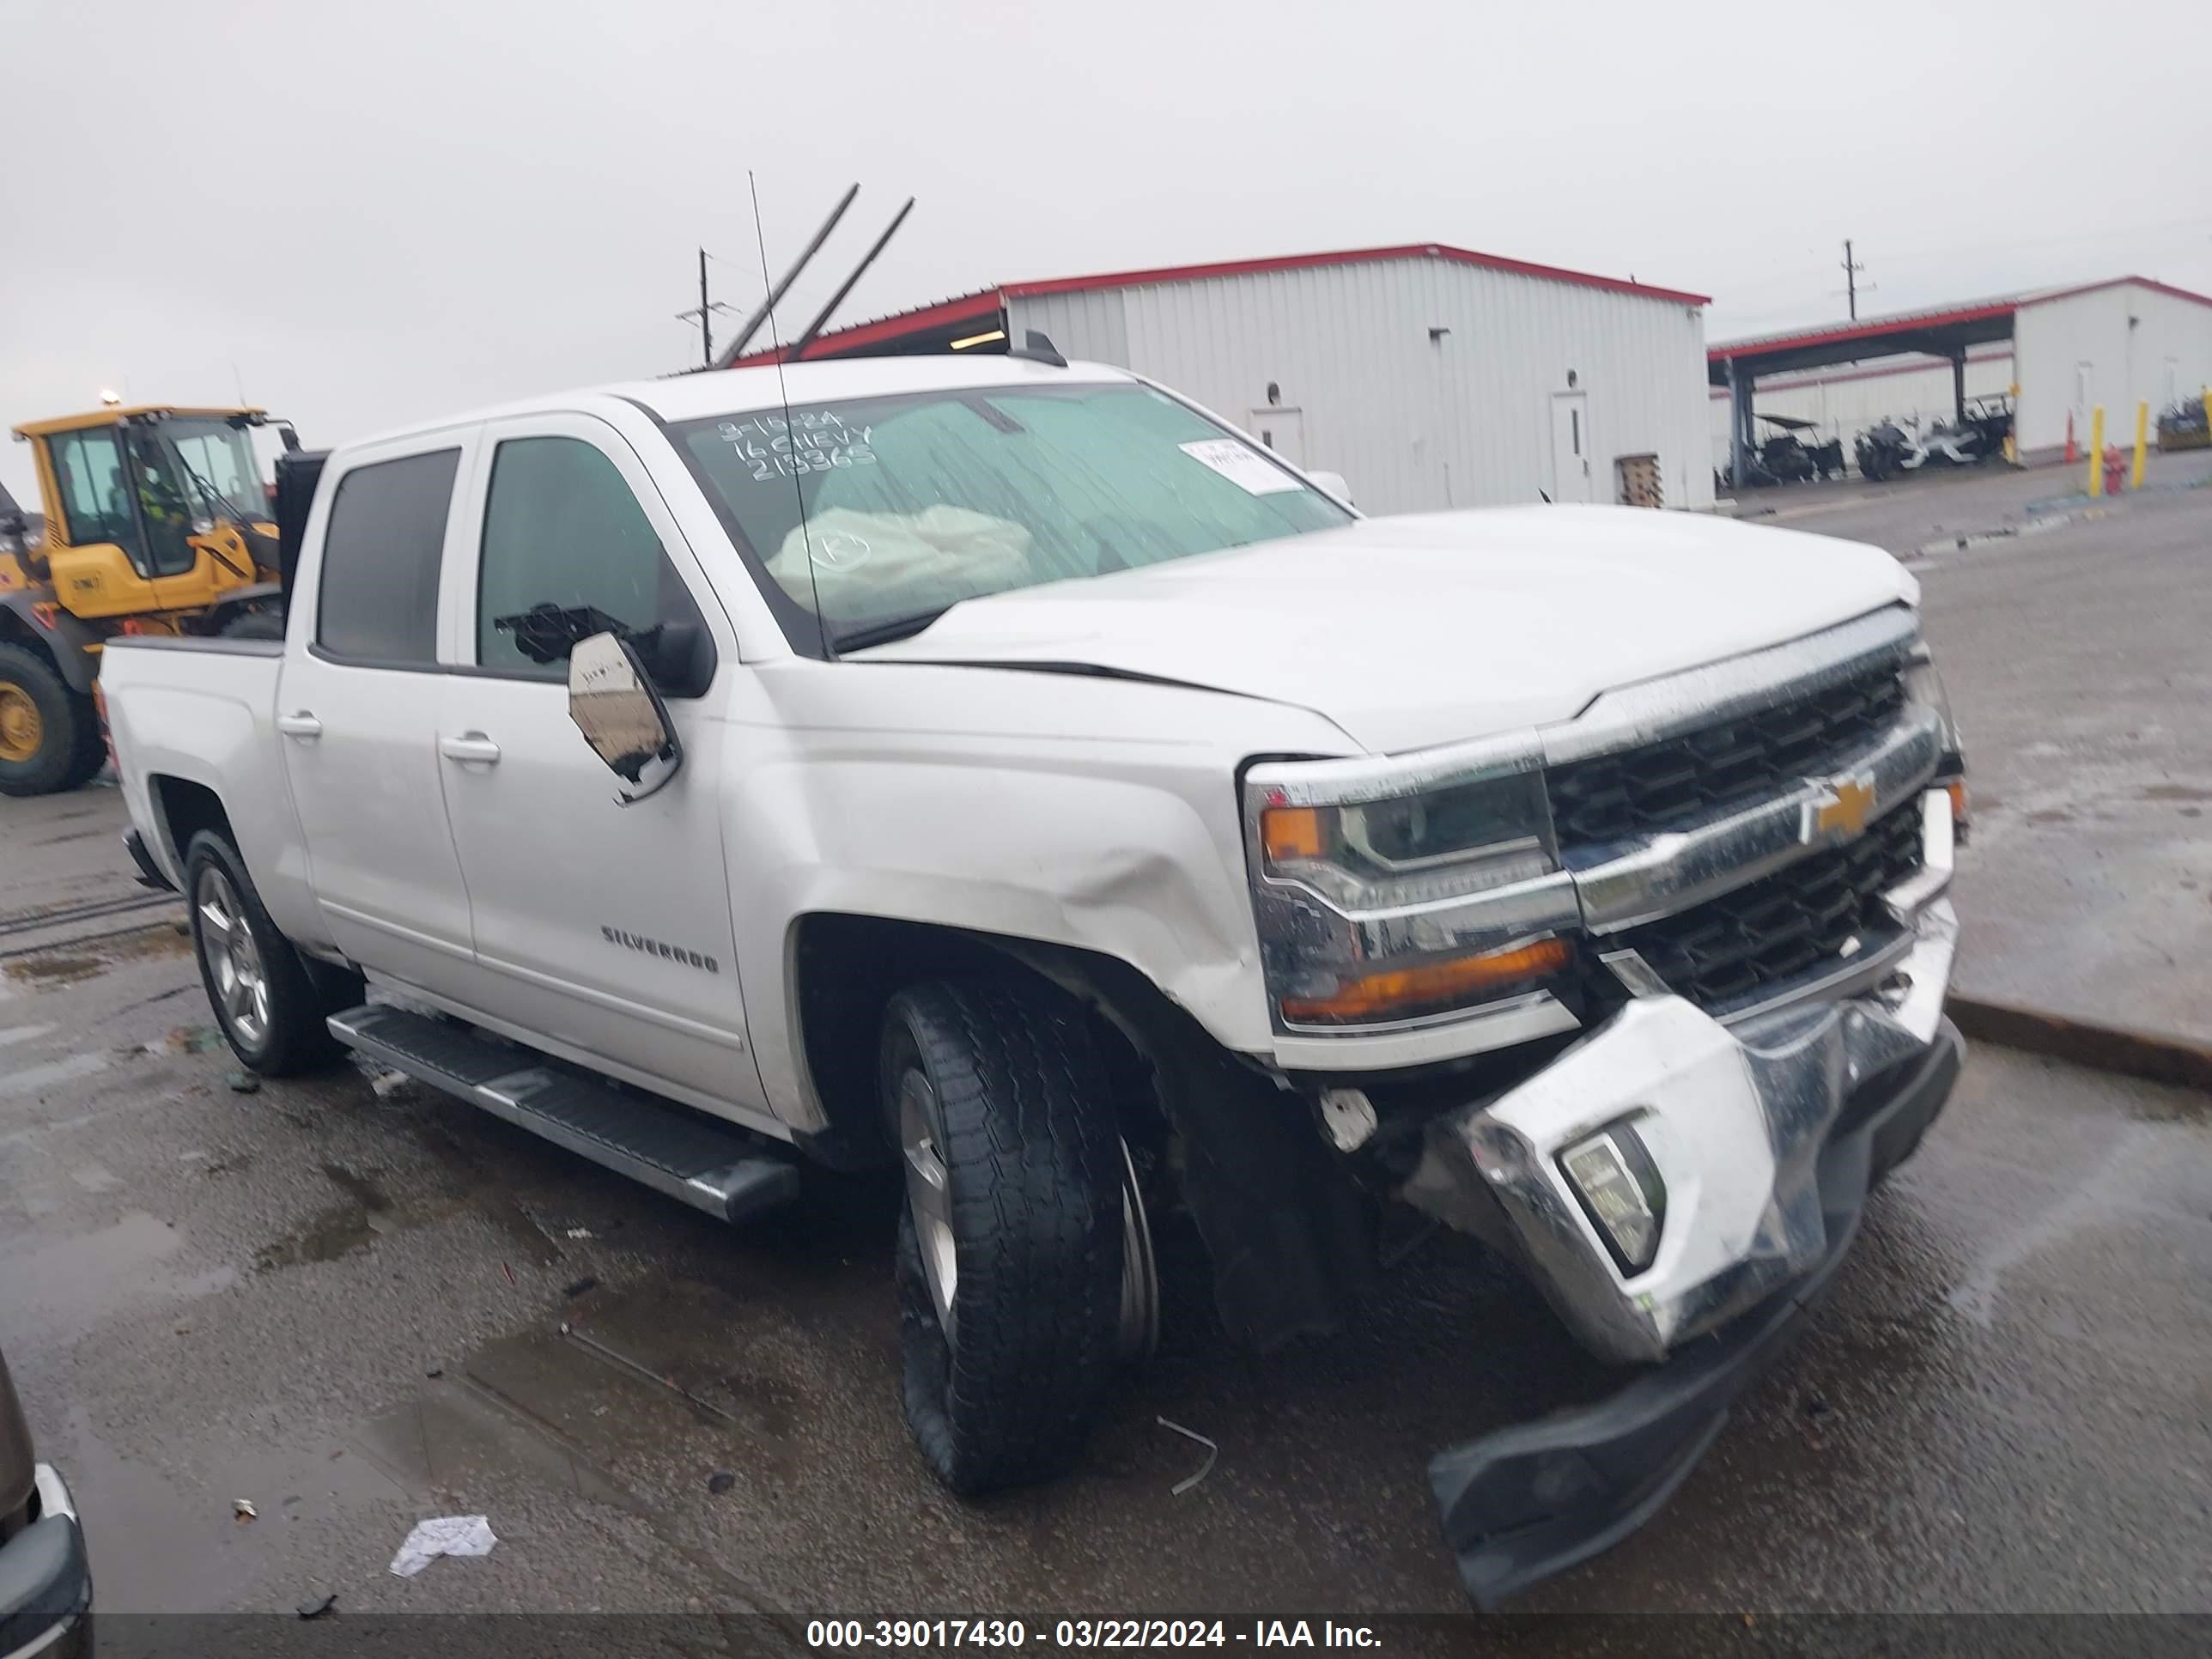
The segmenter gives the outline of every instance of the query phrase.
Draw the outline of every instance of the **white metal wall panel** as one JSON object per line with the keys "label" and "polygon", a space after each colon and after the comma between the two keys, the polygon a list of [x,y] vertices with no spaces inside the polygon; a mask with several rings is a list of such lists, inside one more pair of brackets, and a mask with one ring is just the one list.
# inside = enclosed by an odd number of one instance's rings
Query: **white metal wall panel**
{"label": "white metal wall panel", "polygon": [[1395,513],[1528,501],[1554,491],[1551,405],[1571,370],[1587,400],[1594,500],[1613,501],[1615,455],[1656,453],[1669,507],[1711,507],[1702,311],[1686,304],[1431,258],[1415,258],[1222,276],[1012,302],[1011,328],[1042,327],[1066,354],[1117,362],[1163,380],[1243,427],[1276,384],[1282,405],[1301,410],[1307,464],[1342,472],[1364,510]]}
{"label": "white metal wall panel", "polygon": [[[2106,441],[2124,447],[2132,443],[2136,404],[2149,403],[2154,421],[2172,381],[2185,390],[2212,383],[2212,307],[2131,283],[2023,305],[2018,314],[2014,332],[2022,393],[2015,431],[2022,451],[2037,459],[2063,450],[2069,413],[2075,416],[2077,441],[2086,453],[2090,441],[2089,412],[2100,404],[2106,410]],[[2077,406],[2081,380],[2087,381],[2087,398]]]}
{"label": "white metal wall panel", "polygon": [[[1952,419],[1955,397],[1951,367],[1943,360],[1915,359],[1888,368],[1872,367],[1822,375],[1789,376],[1759,383],[1753,406],[1757,411],[1814,421],[1820,426],[1822,436],[1841,437],[1848,452],[1857,434],[1883,418],[1928,425]],[[2013,380],[2014,358],[2006,347],[1984,347],[1968,357],[1965,387],[1968,399],[2005,393]],[[1716,387],[1708,395],[1711,465],[1724,468],[1729,456],[1729,393]]]}

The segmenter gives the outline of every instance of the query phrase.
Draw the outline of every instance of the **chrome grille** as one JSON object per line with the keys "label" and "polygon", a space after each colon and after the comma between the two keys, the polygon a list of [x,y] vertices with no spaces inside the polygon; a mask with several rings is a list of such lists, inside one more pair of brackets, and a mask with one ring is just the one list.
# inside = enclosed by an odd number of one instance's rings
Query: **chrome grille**
{"label": "chrome grille", "polygon": [[1922,810],[1915,799],[1891,811],[1851,842],[1809,855],[1784,870],[1681,913],[1612,935],[1606,946],[1636,950],[1670,989],[1713,1012],[1746,1003],[1816,967],[1841,963],[1872,949],[1897,931],[1879,896],[1918,871],[1923,860]]}
{"label": "chrome grille", "polygon": [[1787,793],[1807,780],[1839,770],[1896,720],[1905,705],[1902,679],[1893,664],[1885,664],[1858,678],[1675,737],[1553,768],[1546,778],[1557,839],[1563,850],[1607,846],[1718,816],[1740,805]]}

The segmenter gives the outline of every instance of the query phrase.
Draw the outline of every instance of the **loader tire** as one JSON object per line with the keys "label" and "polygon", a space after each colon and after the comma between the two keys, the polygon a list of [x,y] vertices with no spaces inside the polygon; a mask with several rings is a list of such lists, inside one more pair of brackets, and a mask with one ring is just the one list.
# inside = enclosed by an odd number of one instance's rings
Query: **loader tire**
{"label": "loader tire", "polygon": [[106,745],[98,709],[92,696],[71,690],[51,659],[38,651],[14,644],[0,644],[0,795],[27,797],[61,793],[80,787],[99,772],[106,761]]}
{"label": "loader tire", "polygon": [[282,611],[262,609],[245,611],[232,618],[220,629],[222,637],[243,640],[283,641],[286,635],[285,617]]}
{"label": "loader tire", "polygon": [[1007,978],[932,981],[897,993],[886,1009],[880,1053],[882,1097],[908,1176],[896,1246],[906,1416],[925,1461],[943,1485],[963,1496],[1047,1479],[1066,1471],[1084,1450],[1116,1375],[1122,1307],[1125,1166],[1108,1078],[1076,1004],[1054,988]]}
{"label": "loader tire", "polygon": [[327,1030],[327,1016],[363,999],[360,979],[304,959],[268,915],[238,851],[224,834],[210,830],[194,834],[187,848],[183,876],[194,950],[212,1011],[230,1048],[248,1071],[276,1078],[319,1069],[337,1059],[344,1050]]}

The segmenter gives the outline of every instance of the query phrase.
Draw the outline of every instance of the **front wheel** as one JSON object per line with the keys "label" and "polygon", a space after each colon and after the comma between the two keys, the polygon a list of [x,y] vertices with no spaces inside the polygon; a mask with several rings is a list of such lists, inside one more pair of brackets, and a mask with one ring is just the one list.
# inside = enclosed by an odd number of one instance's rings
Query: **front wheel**
{"label": "front wheel", "polygon": [[331,975],[343,984],[320,984],[305,960],[268,916],[235,847],[216,830],[195,834],[187,848],[185,876],[195,952],[211,1007],[231,1048],[247,1069],[265,1076],[289,1076],[327,1064],[342,1051],[325,1025],[328,1014],[361,995],[357,976]]}
{"label": "front wheel", "polygon": [[907,1171],[897,1257],[907,1418],[925,1459],[945,1486],[966,1495],[1062,1474],[1081,1453],[1105,1402],[1129,1316],[1124,1266],[1127,1239],[1127,1170],[1106,1073],[1077,1005],[1054,988],[1012,979],[930,982],[898,993],[886,1010],[879,1060],[884,1105]]}
{"label": "front wheel", "polygon": [[0,794],[27,797],[73,791],[90,780],[106,762],[106,749],[99,713],[92,696],[72,690],[51,659],[34,650],[14,644],[0,644]]}

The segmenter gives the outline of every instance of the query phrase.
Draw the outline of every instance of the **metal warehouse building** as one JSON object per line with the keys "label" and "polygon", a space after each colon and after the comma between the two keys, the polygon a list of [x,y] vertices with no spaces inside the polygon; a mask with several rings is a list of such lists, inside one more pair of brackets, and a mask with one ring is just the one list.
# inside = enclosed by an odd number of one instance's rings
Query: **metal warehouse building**
{"label": "metal warehouse building", "polygon": [[1124,366],[1188,394],[1303,465],[1343,473],[1357,503],[1370,513],[1401,513],[1519,501],[1636,501],[1699,509],[1711,506],[1703,295],[1504,258],[1438,244],[1419,244],[1005,284],[817,337],[807,358],[957,350],[1000,351],[1039,330],[1066,356]]}
{"label": "metal warehouse building", "polygon": [[2212,384],[2212,298],[2136,275],[1713,344],[1706,355],[1719,431],[1715,465],[1727,459],[1732,442],[1756,443],[1753,418],[1760,411],[1814,420],[1844,441],[1883,416],[1957,418],[1972,397],[2009,391],[2014,394],[2014,440],[2021,460],[2030,465],[2062,459],[2069,433],[2086,451],[2096,410],[2104,409],[2107,443],[2131,442],[2138,404],[2157,412]]}

